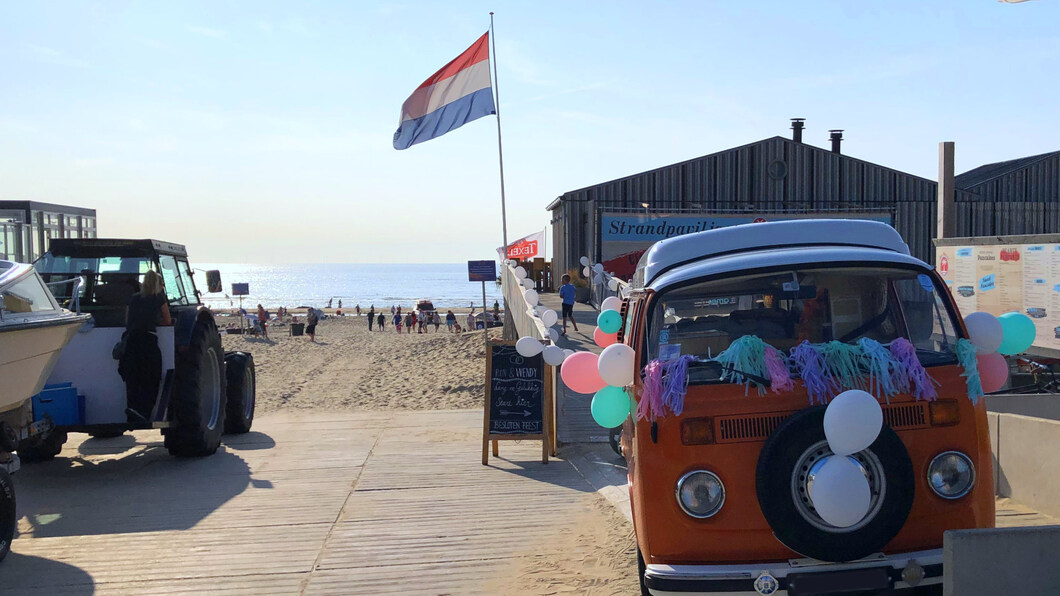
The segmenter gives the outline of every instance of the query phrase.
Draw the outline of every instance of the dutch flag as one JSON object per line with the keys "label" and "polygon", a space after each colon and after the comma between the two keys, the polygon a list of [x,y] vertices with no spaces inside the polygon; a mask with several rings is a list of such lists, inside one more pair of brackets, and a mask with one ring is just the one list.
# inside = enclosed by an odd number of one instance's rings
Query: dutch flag
{"label": "dutch flag", "polygon": [[402,107],[399,127],[394,135],[393,144],[395,149],[402,150],[415,144],[435,138],[478,118],[496,113],[489,69],[489,33],[487,32],[465,51],[422,83],[404,103]]}

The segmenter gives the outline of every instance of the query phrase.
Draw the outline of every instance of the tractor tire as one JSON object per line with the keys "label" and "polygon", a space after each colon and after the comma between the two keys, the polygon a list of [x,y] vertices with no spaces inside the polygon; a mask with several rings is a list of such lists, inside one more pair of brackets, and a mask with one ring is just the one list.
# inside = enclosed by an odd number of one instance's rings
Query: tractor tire
{"label": "tractor tire", "polygon": [[171,400],[169,420],[172,426],[165,430],[164,445],[171,455],[179,457],[199,457],[213,454],[218,448],[224,428],[226,405],[226,381],[224,373],[224,354],[220,337],[212,320],[204,319],[195,323],[190,344],[185,351],[178,352],[175,375],[175,390]]}
{"label": "tractor tire", "polygon": [[244,352],[230,352],[225,355],[225,367],[227,386],[227,402],[224,429],[225,434],[243,434],[250,431],[253,422],[256,399],[256,375],[255,366],[252,354]]}
{"label": "tractor tire", "polygon": [[93,438],[102,439],[116,438],[124,435],[125,428],[119,425],[108,426],[110,425],[94,428],[87,433]]}
{"label": "tractor tire", "polygon": [[20,442],[16,451],[22,462],[29,463],[48,461],[52,459],[61,452],[63,444],[67,441],[68,434],[64,431],[53,430],[45,434],[29,438]]}
{"label": "tractor tire", "polygon": [[17,520],[16,513],[16,501],[14,487],[11,478],[5,470],[0,470],[0,561],[2,561],[10,551]]}

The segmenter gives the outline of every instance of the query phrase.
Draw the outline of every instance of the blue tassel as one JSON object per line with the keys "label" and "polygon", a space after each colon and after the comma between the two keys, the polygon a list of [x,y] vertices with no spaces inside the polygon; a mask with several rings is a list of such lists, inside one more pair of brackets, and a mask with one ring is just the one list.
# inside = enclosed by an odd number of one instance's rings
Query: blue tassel
{"label": "blue tassel", "polygon": [[742,371],[762,377],[768,378],[765,356],[766,345],[761,339],[753,335],[745,335],[732,342],[728,348],[717,356],[716,361],[720,362],[723,367],[722,380],[730,379],[733,383],[745,385],[745,396],[753,382],[756,386],[760,396],[764,394],[764,387],[751,379],[735,371]]}
{"label": "blue tassel", "polygon": [[959,362],[964,370],[962,374],[966,379],[968,397],[974,405],[984,394],[977,366],[976,354],[977,350],[976,346],[969,340],[961,337],[956,344],[955,352]]}
{"label": "blue tassel", "polygon": [[[889,398],[908,388],[908,377],[900,374],[900,368],[891,352],[880,343],[870,338],[861,338],[858,342],[858,346],[863,354],[861,366],[867,370],[869,375],[869,391],[878,397],[884,397],[889,404]],[[904,388],[901,382],[902,378],[906,379]]]}

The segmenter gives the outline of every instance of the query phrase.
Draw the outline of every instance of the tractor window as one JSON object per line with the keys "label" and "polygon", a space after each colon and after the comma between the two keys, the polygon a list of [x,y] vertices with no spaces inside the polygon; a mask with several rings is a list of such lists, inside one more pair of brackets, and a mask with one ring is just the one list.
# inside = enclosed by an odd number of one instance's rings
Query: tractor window
{"label": "tractor window", "polygon": [[185,290],[188,303],[197,303],[199,302],[194,283],[190,266],[187,261],[178,261],[178,268],[182,283]]}
{"label": "tractor window", "polygon": [[174,257],[166,255],[160,257],[161,271],[163,278],[168,301],[172,304],[184,305],[188,304],[187,294],[180,277],[179,267]]}
{"label": "tractor window", "polygon": [[90,309],[94,307],[115,308],[125,309],[132,295],[139,291],[144,274],[153,267],[151,261],[144,257],[81,257],[57,256],[47,253],[33,264],[46,283],[52,284],[51,289],[58,300],[65,304],[71,298],[72,284],[55,284],[79,276],[85,281],[80,290],[82,307]]}

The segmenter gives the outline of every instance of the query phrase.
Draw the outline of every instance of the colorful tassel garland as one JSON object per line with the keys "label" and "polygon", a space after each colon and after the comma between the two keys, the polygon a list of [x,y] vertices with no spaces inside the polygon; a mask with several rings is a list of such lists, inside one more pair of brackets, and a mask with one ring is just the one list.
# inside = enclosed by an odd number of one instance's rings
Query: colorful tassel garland
{"label": "colorful tassel garland", "polygon": [[646,365],[643,372],[643,392],[636,411],[636,420],[653,420],[662,415],[662,402],[663,392],[662,383],[663,361],[656,359]]}
{"label": "colorful tassel garland", "polygon": [[964,370],[962,374],[966,379],[967,391],[968,397],[975,405],[984,394],[978,370],[976,357],[977,349],[975,345],[969,340],[961,337],[957,342],[955,352],[959,362]]}
{"label": "colorful tassel garland", "polygon": [[824,344],[822,348],[822,355],[825,361],[827,369],[835,382],[836,390],[843,389],[860,389],[864,386],[863,379],[864,373],[861,368],[862,355],[857,346],[834,340]]}
{"label": "colorful tassel garland", "polygon": [[894,376],[895,386],[899,391],[911,393],[918,400],[923,399],[929,401],[937,400],[938,394],[936,388],[939,383],[929,375],[917,356],[915,347],[908,339],[898,338],[890,343],[888,347],[895,361]]}
{"label": "colorful tassel garland", "polygon": [[759,394],[763,395],[763,387],[740,372],[744,372],[763,377],[767,376],[767,368],[765,358],[766,345],[759,337],[752,335],[745,335],[732,342],[728,348],[717,356],[716,361],[720,362],[723,367],[722,380],[730,379],[734,384],[741,384],[745,386],[745,396],[752,382],[758,387]]}
{"label": "colorful tassel garland", "polygon": [[857,342],[862,354],[861,367],[868,371],[868,391],[874,395],[884,397],[889,404],[889,398],[901,391],[901,387],[896,381],[896,375],[898,364],[890,351],[877,341],[869,338],[862,338]]}
{"label": "colorful tassel garland", "polygon": [[810,397],[811,404],[818,403],[825,404],[829,398],[835,394],[836,382],[828,371],[824,357],[815,346],[807,341],[804,341],[791,350],[791,359]]}
{"label": "colorful tassel garland", "polygon": [[770,388],[774,393],[778,394],[794,390],[794,383],[791,378],[789,367],[783,355],[777,349],[767,345],[765,349],[764,358],[767,372],[771,383]]}
{"label": "colorful tassel garland", "polygon": [[688,355],[683,355],[667,362],[664,367],[662,404],[668,408],[675,415],[681,415],[683,411],[684,400],[688,385],[688,366],[694,360],[694,356]]}

